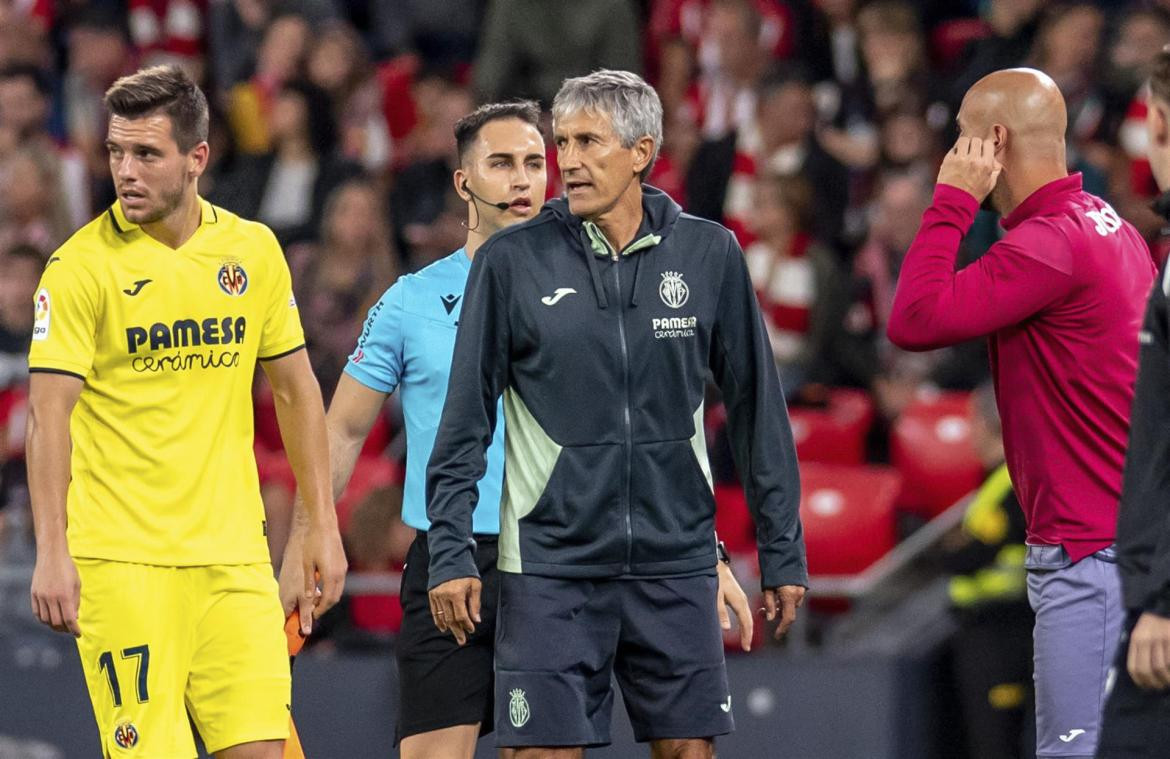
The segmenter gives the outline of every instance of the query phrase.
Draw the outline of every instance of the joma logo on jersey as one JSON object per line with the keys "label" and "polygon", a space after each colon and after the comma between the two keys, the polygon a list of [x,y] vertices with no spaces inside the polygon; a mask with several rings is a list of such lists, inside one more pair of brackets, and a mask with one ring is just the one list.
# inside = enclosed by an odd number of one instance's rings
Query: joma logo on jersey
{"label": "joma logo on jersey", "polygon": [[128,352],[133,355],[149,344],[149,351],[164,350],[174,348],[197,347],[204,345],[219,345],[238,344],[244,341],[246,329],[246,321],[243,316],[235,317],[226,316],[221,319],[207,318],[199,322],[192,319],[178,320],[169,325],[165,323],[157,322],[148,327],[135,326],[126,329]]}

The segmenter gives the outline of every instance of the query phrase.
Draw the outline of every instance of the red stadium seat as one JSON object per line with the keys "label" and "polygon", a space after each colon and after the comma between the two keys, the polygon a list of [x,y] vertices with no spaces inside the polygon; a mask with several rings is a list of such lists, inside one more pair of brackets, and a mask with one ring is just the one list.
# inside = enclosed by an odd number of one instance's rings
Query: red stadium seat
{"label": "red stadium seat", "polygon": [[868,394],[860,390],[842,388],[830,390],[828,405],[824,408],[792,407],[789,411],[798,457],[801,462],[815,462],[848,465],[860,465],[865,461],[866,439],[874,418],[874,406]]}
{"label": "red stadium seat", "polygon": [[971,442],[969,393],[938,393],[918,398],[908,406],[895,423],[891,435],[891,462],[903,476],[903,490],[898,502],[900,508],[928,519],[933,518],[980,484],[984,472]]}
{"label": "red stadium seat", "polygon": [[856,467],[810,463],[801,465],[802,496],[800,509],[807,551],[809,572],[814,576],[858,574],[863,571],[893,548],[897,541],[895,519],[895,502],[901,487],[901,479],[897,472],[889,468],[872,466]]}

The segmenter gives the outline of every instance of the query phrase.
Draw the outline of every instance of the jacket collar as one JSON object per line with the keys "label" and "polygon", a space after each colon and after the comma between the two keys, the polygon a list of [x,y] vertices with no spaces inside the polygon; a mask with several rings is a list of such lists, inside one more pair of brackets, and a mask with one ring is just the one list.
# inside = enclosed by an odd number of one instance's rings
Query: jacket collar
{"label": "jacket collar", "polygon": [[1081,192],[1083,188],[1082,175],[1077,172],[1050,182],[1037,189],[1029,196],[1007,216],[1003,218],[1002,225],[1006,230],[1010,230],[1054,204],[1069,194]]}

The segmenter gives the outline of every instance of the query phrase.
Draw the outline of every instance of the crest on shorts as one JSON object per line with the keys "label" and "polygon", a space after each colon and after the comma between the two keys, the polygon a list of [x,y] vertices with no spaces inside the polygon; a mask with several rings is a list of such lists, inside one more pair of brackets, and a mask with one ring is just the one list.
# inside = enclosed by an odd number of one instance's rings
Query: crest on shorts
{"label": "crest on shorts", "polygon": [[681,308],[687,301],[689,297],[689,288],[682,278],[681,273],[668,271],[662,273],[662,281],[659,286],[659,294],[662,300],[668,307],[676,309]]}
{"label": "crest on shorts", "polygon": [[244,268],[238,262],[227,262],[220,267],[217,276],[217,281],[222,291],[227,294],[233,296],[243,295],[247,289],[249,280]]}
{"label": "crest on shorts", "polygon": [[127,721],[118,724],[115,729],[114,734],[114,740],[117,745],[124,749],[133,748],[138,742],[139,738],[139,734],[137,729],[133,723]]}
{"label": "crest on shorts", "polygon": [[529,706],[525,696],[525,691],[521,689],[514,689],[510,692],[509,717],[512,725],[517,728],[523,727],[529,720],[531,715]]}

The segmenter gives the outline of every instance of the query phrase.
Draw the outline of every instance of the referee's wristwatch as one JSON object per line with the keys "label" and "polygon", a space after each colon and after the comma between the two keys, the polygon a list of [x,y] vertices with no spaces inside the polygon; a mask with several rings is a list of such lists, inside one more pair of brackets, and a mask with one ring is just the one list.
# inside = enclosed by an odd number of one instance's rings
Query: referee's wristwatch
{"label": "referee's wristwatch", "polygon": [[731,561],[730,556],[723,541],[717,541],[716,547],[717,557],[719,561],[729,565]]}

